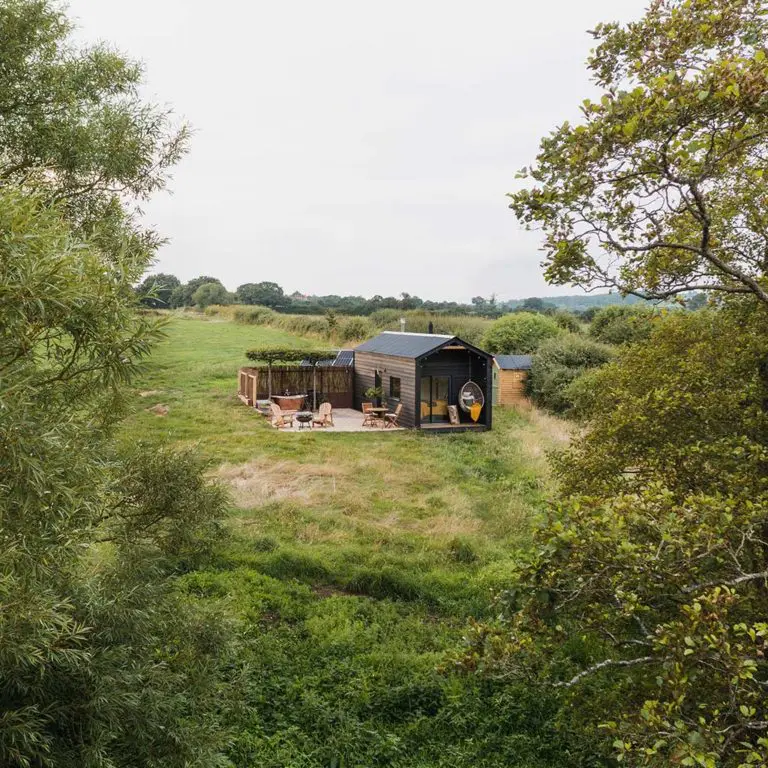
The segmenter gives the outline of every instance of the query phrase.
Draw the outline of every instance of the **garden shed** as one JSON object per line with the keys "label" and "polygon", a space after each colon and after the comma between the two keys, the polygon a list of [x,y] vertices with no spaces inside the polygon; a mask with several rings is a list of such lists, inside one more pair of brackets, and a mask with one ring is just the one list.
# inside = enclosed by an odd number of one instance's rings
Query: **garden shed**
{"label": "garden shed", "polygon": [[532,355],[496,355],[494,359],[494,403],[498,405],[513,405],[527,402],[525,391],[527,377],[532,365]]}
{"label": "garden shed", "polygon": [[493,356],[455,336],[386,331],[355,348],[354,379],[355,406],[360,408],[367,399],[366,391],[373,388],[381,390],[383,403],[392,410],[402,404],[400,420],[401,426],[443,431],[488,430],[492,424],[492,382]]}

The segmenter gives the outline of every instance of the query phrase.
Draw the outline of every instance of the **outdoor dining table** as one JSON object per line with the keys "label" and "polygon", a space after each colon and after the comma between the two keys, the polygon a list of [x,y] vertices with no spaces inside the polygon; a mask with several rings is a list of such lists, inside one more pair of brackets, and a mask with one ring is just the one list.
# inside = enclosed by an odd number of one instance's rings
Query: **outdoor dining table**
{"label": "outdoor dining table", "polygon": [[377,418],[382,422],[383,427],[385,422],[384,423],[383,416],[389,412],[389,408],[385,407],[372,407],[368,410]]}

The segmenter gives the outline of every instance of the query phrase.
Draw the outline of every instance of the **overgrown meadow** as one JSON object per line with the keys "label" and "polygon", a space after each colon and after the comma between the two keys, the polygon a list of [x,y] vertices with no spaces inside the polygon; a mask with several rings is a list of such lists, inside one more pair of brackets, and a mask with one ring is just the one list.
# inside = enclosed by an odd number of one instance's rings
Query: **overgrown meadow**
{"label": "overgrown meadow", "polygon": [[525,549],[549,492],[544,451],[568,440],[563,423],[540,413],[498,409],[493,432],[479,435],[426,436],[414,433],[279,433],[236,398],[236,373],[247,348],[261,344],[311,346],[311,342],[270,327],[253,327],[204,316],[176,315],[145,368],[135,396],[135,412],[124,427],[122,440],[192,445],[211,462],[210,473],[231,491],[230,538],[209,568],[184,575],[179,586],[191,599],[220,607],[238,624],[239,648],[228,693],[238,704],[230,709],[230,757],[237,766],[397,765],[402,766],[568,766],[570,749],[554,731],[548,702],[517,687],[454,672],[452,662],[471,619],[488,617],[494,593],[507,583],[518,553]]}

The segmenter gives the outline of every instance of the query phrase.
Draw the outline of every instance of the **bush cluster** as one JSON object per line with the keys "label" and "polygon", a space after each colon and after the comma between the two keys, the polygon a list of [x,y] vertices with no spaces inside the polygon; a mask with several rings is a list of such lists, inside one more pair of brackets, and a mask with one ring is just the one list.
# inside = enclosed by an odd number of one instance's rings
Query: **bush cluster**
{"label": "bush cluster", "polygon": [[610,347],[576,334],[565,334],[558,337],[554,337],[542,343],[533,359],[533,364],[527,382],[528,393],[537,405],[560,414],[569,412],[573,405],[573,395],[571,389],[586,371],[602,366],[611,360],[615,353]]}
{"label": "bush cluster", "polygon": [[613,305],[600,309],[595,315],[591,322],[589,332],[591,337],[600,342],[606,344],[620,345],[633,343],[646,339],[650,335],[654,319],[656,315],[653,309],[646,306],[630,305]]}
{"label": "bush cluster", "polygon": [[562,333],[560,325],[551,317],[541,314],[526,312],[519,312],[506,315],[493,323],[484,336],[484,348],[492,353],[503,354],[530,354],[536,352],[541,343]]}

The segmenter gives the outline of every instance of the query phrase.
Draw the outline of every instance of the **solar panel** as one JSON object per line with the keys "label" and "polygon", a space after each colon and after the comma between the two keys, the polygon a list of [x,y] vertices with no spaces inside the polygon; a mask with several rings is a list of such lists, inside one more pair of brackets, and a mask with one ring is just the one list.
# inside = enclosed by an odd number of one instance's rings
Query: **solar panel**
{"label": "solar panel", "polygon": [[[340,350],[335,358],[316,361],[317,367],[349,367],[353,365],[354,361],[354,350]],[[311,367],[313,363],[305,359],[299,364],[303,367]]]}
{"label": "solar panel", "polygon": [[333,365],[337,367],[346,367],[351,366],[354,362],[354,350],[340,350],[337,355],[336,359],[334,360]]}

